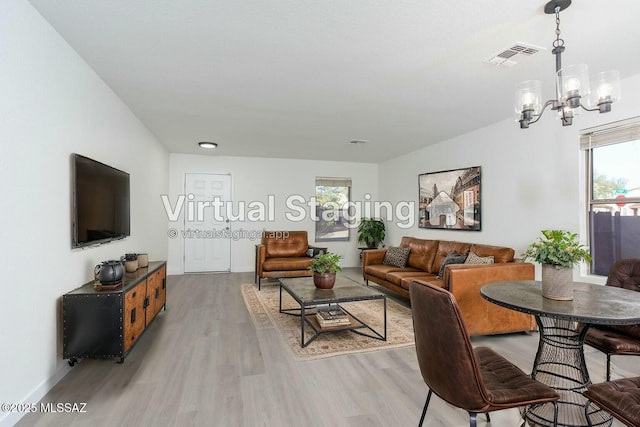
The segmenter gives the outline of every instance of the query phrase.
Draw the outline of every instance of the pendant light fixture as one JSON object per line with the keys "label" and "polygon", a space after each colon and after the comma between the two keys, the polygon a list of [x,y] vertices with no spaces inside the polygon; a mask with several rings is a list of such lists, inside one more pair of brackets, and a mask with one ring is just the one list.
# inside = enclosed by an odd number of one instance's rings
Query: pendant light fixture
{"label": "pendant light fixture", "polygon": [[572,125],[573,117],[579,114],[581,110],[605,113],[611,111],[611,104],[620,99],[620,77],[618,71],[609,71],[596,74],[589,79],[588,67],[583,64],[562,67],[561,56],[565,49],[564,40],[560,38],[560,12],[569,7],[571,0],[552,0],[546,4],[544,10],[546,14],[556,14],[556,39],[553,43],[552,53],[556,56],[556,98],[542,103],[541,86],[541,80],[531,80],[523,82],[516,87],[514,108],[515,107],[516,119],[520,124],[520,128],[525,129],[539,120],[547,107],[556,111],[564,126]]}

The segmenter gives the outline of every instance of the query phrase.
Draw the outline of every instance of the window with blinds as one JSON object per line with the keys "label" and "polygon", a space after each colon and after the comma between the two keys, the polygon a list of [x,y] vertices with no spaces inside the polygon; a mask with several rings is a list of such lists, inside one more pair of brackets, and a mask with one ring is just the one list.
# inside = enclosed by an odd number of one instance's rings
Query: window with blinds
{"label": "window with blinds", "polygon": [[586,156],[587,218],[589,233],[589,245],[592,257],[591,274],[607,276],[612,265],[619,260],[629,258],[640,258],[640,177],[640,116],[608,125],[587,129],[581,132],[580,145]]}
{"label": "window with blinds", "polygon": [[317,177],[316,182],[315,190],[316,196],[315,229],[316,233],[315,238],[316,241],[349,241],[348,207],[350,199],[351,179],[347,178],[337,178]]}

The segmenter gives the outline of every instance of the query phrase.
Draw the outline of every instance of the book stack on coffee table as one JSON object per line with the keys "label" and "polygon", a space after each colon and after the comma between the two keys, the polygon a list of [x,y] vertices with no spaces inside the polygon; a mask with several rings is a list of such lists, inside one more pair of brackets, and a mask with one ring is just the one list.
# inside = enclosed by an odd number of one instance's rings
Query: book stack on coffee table
{"label": "book stack on coffee table", "polygon": [[316,315],[316,319],[318,323],[322,328],[326,328],[350,325],[351,321],[347,313],[340,307],[336,305],[332,305],[327,307],[318,308]]}

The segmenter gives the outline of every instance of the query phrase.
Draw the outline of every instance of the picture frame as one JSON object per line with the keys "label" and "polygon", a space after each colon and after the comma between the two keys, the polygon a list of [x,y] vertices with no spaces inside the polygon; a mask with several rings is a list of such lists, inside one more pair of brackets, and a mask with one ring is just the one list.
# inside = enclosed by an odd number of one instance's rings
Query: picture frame
{"label": "picture frame", "polygon": [[475,166],[464,168],[418,174],[419,188],[419,205],[418,224],[419,228],[471,231],[481,231],[481,166]]}

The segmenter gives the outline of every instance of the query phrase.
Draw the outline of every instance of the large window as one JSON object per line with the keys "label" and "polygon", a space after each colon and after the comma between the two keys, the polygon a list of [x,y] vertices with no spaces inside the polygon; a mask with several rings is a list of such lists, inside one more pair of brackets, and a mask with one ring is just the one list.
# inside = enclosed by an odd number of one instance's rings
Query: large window
{"label": "large window", "polygon": [[345,178],[316,178],[316,222],[315,226],[316,234],[315,241],[349,241],[349,230],[347,218],[350,197],[351,179]]}
{"label": "large window", "polygon": [[607,276],[612,265],[619,260],[629,258],[640,258],[640,117],[604,126],[585,130],[581,136],[581,148],[586,152],[589,245],[593,260],[591,266],[591,274]]}

